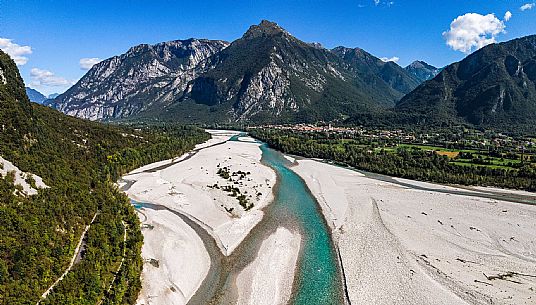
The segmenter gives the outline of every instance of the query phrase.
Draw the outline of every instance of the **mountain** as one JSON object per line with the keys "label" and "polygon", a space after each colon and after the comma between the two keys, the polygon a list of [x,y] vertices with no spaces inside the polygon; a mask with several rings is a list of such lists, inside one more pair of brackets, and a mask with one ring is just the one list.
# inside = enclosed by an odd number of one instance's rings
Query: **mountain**
{"label": "mountain", "polygon": [[418,79],[420,83],[431,79],[435,77],[442,70],[440,69],[435,67],[423,61],[415,61],[406,67],[404,69]]}
{"label": "mountain", "polygon": [[[375,108],[392,105],[406,93],[417,86],[417,82],[403,83],[399,84],[395,79],[409,77],[401,68],[392,74],[401,73],[389,79],[387,75],[391,72],[385,69],[385,78],[378,74],[384,70],[376,65],[391,66],[369,54],[365,60],[345,53],[341,48],[331,51],[323,48],[317,44],[308,44],[294,37],[275,23],[263,20],[259,25],[254,25],[239,39],[235,41],[228,47],[210,58],[212,68],[191,82],[187,89],[187,97],[199,104],[204,104],[216,108],[221,107],[232,113],[232,121],[305,121],[332,120],[357,112],[368,111]],[[350,54],[353,49],[347,49]]]}
{"label": "mountain", "polygon": [[210,56],[226,47],[228,43],[224,41],[197,39],[171,41],[154,45],[143,44],[132,48],[122,55],[105,60],[95,65],[71,88],[47,104],[69,115],[95,120],[123,117],[135,114],[146,109],[154,104],[163,104],[171,102],[175,94],[182,91],[188,82],[205,69],[204,62]]}
{"label": "mountain", "polygon": [[53,102],[52,100],[53,100],[61,94],[57,93],[54,93],[47,96],[36,90],[29,87],[25,87],[25,90],[28,97],[30,101],[35,103],[42,104],[47,104]]}
{"label": "mountain", "polygon": [[31,102],[36,102],[34,103],[42,104],[47,98],[47,97],[38,91],[34,89],[27,87],[25,87],[26,93]]}
{"label": "mountain", "polygon": [[397,100],[417,87],[422,82],[410,74],[397,64],[390,61],[386,62],[378,58],[359,48],[350,49],[341,46],[331,50],[336,54],[342,58],[349,66],[350,71],[356,74],[359,78],[363,79],[365,84],[372,90],[376,91],[376,94],[387,94],[390,100]]}
{"label": "mountain", "polygon": [[396,106],[396,112],[416,114],[418,122],[441,122],[466,123],[481,126],[505,129],[526,128],[532,129],[536,120],[536,34],[502,43],[489,45],[473,53],[460,62],[449,65],[433,79],[426,82],[402,99]]}
{"label": "mountain", "polygon": [[[125,118],[174,120],[204,122],[295,122],[342,119],[353,114],[394,106],[399,99],[420,83],[416,78],[394,63],[386,63],[360,49],[339,48],[328,50],[316,44],[301,41],[273,22],[263,21],[258,25],[251,26],[243,36],[230,44],[220,41],[194,40],[163,43],[154,46],[142,45],[133,48],[123,55],[109,59],[94,66],[77,84],[55,99],[52,106],[68,114],[91,119],[112,119]],[[166,46],[180,44],[180,52],[164,52],[160,50]],[[172,58],[168,53],[175,54],[174,59],[182,64],[166,64],[166,59]]]}

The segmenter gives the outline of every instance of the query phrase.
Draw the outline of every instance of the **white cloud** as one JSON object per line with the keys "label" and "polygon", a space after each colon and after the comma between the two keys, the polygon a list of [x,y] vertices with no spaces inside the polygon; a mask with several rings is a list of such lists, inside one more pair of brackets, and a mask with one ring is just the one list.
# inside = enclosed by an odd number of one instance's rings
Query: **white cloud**
{"label": "white cloud", "polygon": [[[489,44],[495,43],[498,35],[505,32],[506,27],[505,22],[498,19],[494,14],[482,15],[475,13],[467,13],[467,14],[460,16],[453,20],[450,26],[450,30],[443,33],[443,36],[448,46],[455,50],[460,51],[465,53],[469,53],[476,49],[479,49]],[[510,18],[512,14],[505,14],[505,20]]]}
{"label": "white cloud", "polygon": [[29,59],[23,55],[32,54],[32,50],[30,46],[21,46],[17,44],[12,42],[12,39],[0,38],[0,48],[5,52],[14,60],[17,65],[23,65],[27,63]]}
{"label": "white cloud", "polygon": [[390,58],[385,57],[379,58],[384,62],[392,62],[396,63],[398,62],[400,58],[395,56]]}
{"label": "white cloud", "polygon": [[504,16],[504,21],[506,21],[506,22],[510,20],[512,16],[512,13],[509,11],[507,11]]}
{"label": "white cloud", "polygon": [[385,1],[377,0],[373,0],[375,6],[384,5],[385,5],[389,7],[390,7],[396,3],[393,1]]}
{"label": "white cloud", "polygon": [[30,74],[32,81],[32,85],[35,86],[62,87],[68,86],[73,84],[73,82],[66,79],[62,77],[56,76],[53,72],[37,68],[31,68]]}
{"label": "white cloud", "polygon": [[81,70],[87,70],[91,69],[92,66],[102,61],[98,58],[81,58],[79,62]]}
{"label": "white cloud", "polygon": [[536,5],[536,3],[532,2],[534,3],[527,3],[521,6],[520,9],[522,11],[530,10],[534,8]]}
{"label": "white cloud", "polygon": [[[394,4],[395,6],[395,1],[376,0],[372,0],[374,6],[381,7],[392,7]],[[360,4],[359,2],[357,5],[358,8],[362,8],[369,7],[370,3],[371,2],[366,2],[366,4],[362,3],[364,2],[362,0]]]}

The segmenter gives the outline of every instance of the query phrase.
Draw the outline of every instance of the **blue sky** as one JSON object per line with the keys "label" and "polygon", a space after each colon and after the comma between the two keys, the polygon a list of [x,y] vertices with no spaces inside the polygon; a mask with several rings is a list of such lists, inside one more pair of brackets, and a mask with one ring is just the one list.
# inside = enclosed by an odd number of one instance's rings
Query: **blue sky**
{"label": "blue sky", "polygon": [[[535,0],[424,0],[420,1],[400,0],[329,0],[221,1],[165,1],[161,0],[99,1],[10,0],[0,2],[0,47],[4,49],[11,48],[12,54],[20,54],[19,66],[26,83],[45,93],[62,92],[87,71],[80,67],[81,58],[95,58],[104,59],[125,52],[129,47],[142,43],[154,43],[176,39],[197,38],[221,39],[231,41],[241,36],[251,24],[257,24],[262,19],[267,19],[278,23],[294,35],[307,42],[319,42],[329,48],[340,45],[362,48],[379,57],[399,58],[398,64],[404,66],[419,58],[439,67],[462,59],[469,51],[460,46],[457,35],[467,26],[480,29],[482,22],[493,28],[488,31],[485,38],[501,41],[536,33],[536,7],[522,11],[520,7],[526,4],[531,5]],[[454,19],[469,13],[477,13],[460,19],[450,36],[442,34],[449,30]],[[446,44],[447,39],[451,39],[456,50]],[[511,11],[512,17],[504,19],[507,11]]]}

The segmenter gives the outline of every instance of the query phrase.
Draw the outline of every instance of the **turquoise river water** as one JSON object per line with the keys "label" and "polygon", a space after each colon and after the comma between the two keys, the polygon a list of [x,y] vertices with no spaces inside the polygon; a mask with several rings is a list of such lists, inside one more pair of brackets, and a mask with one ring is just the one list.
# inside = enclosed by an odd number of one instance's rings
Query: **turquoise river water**
{"label": "turquoise river water", "polygon": [[278,184],[274,194],[275,198],[270,212],[273,216],[290,214],[297,224],[302,235],[302,249],[300,255],[298,269],[296,276],[294,296],[290,303],[298,305],[313,304],[344,304],[342,282],[339,270],[337,255],[329,231],[329,227],[325,221],[317,203],[302,179],[289,168],[289,163],[281,153],[269,148],[264,144],[260,147],[263,153],[262,162],[274,169],[278,177]]}
{"label": "turquoise river water", "polygon": [[[212,264],[211,270],[200,289],[188,304],[227,304],[236,297],[230,283],[235,276],[250,262],[254,259],[262,241],[280,226],[299,232],[302,237],[302,242],[294,284],[292,297],[289,304],[298,305],[312,304],[319,305],[341,305],[346,303],[344,287],[336,249],[331,237],[330,230],[321,212],[318,204],[301,178],[291,170],[291,163],[279,152],[269,148],[266,144],[262,144],[260,148],[262,152],[262,163],[272,168],[277,173],[277,183],[274,189],[274,201],[264,209],[265,215],[262,222],[254,229],[230,257],[223,257],[212,239],[206,231],[184,215],[180,215],[200,236],[211,254]],[[132,201],[137,209],[149,208],[161,209],[166,207]],[[392,178],[368,173],[371,178],[394,183],[399,183]],[[491,193],[478,196],[506,200],[499,194]],[[524,198],[511,198],[512,202],[523,202]],[[241,135],[232,137],[229,141],[239,141]],[[475,195],[469,192],[451,192],[469,195]]]}
{"label": "turquoise river water", "polygon": [[[244,261],[250,259],[264,238],[278,226],[284,226],[299,232],[302,237],[302,242],[294,284],[292,297],[289,303],[297,305],[313,304],[324,305],[337,305],[344,304],[344,292],[338,257],[330,233],[330,229],[321,212],[318,204],[302,179],[289,168],[291,164],[281,153],[269,148],[265,143],[260,146],[262,152],[262,163],[272,168],[277,173],[277,183],[274,189],[274,200],[265,210],[265,216],[262,222],[254,232],[243,241],[248,245],[243,245],[235,250],[232,257],[238,257],[237,261]],[[201,294],[218,292],[225,295],[228,287],[225,274],[237,274],[243,266],[238,266],[232,262],[234,258],[216,258],[220,265],[218,273],[223,274],[223,280],[214,279],[208,280],[205,286],[210,286],[214,289],[205,288],[200,290]],[[132,201],[136,208],[156,208],[157,206]],[[204,295],[198,300],[215,299],[210,296]],[[239,141],[239,137],[235,136],[229,141]],[[217,289],[211,286],[217,285]],[[197,301],[192,300],[189,304]]]}

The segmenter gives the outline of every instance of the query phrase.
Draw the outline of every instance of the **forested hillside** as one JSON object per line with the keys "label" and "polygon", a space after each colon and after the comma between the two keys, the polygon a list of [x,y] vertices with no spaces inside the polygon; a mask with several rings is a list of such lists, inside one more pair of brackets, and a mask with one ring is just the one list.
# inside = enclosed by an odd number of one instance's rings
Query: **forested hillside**
{"label": "forested hillside", "polygon": [[86,236],[84,256],[40,304],[134,304],[140,287],[139,277],[142,267],[141,252],[142,238],[137,217],[127,197],[113,184],[123,173],[145,164],[179,155],[193,148],[195,144],[208,139],[209,135],[200,129],[163,126],[151,129],[143,128],[134,129],[100,124],[69,117],[49,108],[30,103],[24,91],[24,84],[13,61],[0,50],[0,156],[10,161],[23,171],[32,173],[41,177],[49,188],[40,189],[37,195],[29,196],[16,192],[12,173],[0,178],[0,304],[35,304],[43,293],[66,269],[86,225],[96,218]]}
{"label": "forested hillside", "polygon": [[413,123],[431,126],[447,123],[467,123],[477,126],[503,131],[532,133],[534,129],[534,123],[536,119],[536,34],[501,43],[489,45],[476,51],[461,61],[448,66],[433,79],[424,83],[401,100],[397,105],[395,110],[400,113],[414,115]]}

